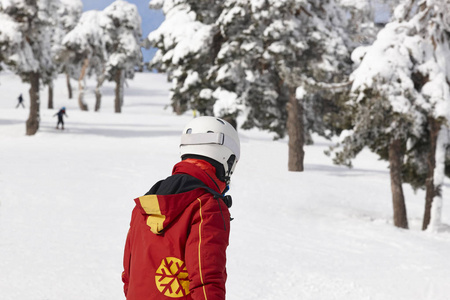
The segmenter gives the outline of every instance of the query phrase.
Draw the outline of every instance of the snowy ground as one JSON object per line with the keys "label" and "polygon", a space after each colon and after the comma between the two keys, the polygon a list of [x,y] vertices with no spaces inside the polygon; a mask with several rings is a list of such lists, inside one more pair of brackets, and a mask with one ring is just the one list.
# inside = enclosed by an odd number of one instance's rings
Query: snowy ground
{"label": "snowy ground", "polygon": [[[178,142],[180,131],[192,115],[174,116],[168,107],[168,86],[163,75],[138,74],[125,91],[125,102],[122,114],[113,114],[113,85],[105,84],[102,112],[80,112],[75,99],[68,100],[63,77],[56,82],[55,97],[56,107],[67,106],[66,131],[56,130],[56,110],[46,110],[46,91],[42,90],[41,121],[40,130],[34,137],[25,136],[25,121],[28,116],[28,86],[21,83],[15,76],[2,72],[0,78],[0,222],[0,299],[35,300],[124,299],[120,277],[122,269],[122,252],[134,198],[146,192],[154,182],[169,175],[173,164],[178,161]],[[233,218],[228,260],[227,300],[271,299],[420,300],[450,300],[450,231],[446,225],[439,233],[420,232],[424,203],[424,192],[414,193],[405,185],[410,231],[393,227],[388,166],[372,154],[364,151],[356,161],[354,169],[334,166],[323,153],[330,143],[319,139],[315,145],[306,147],[306,171],[302,173],[287,173],[287,146],[285,140],[274,142],[268,134],[256,131],[241,131],[242,158],[236,169],[230,192],[234,201],[231,210]],[[443,222],[450,225],[450,186],[447,181],[444,190]],[[27,109],[15,108],[19,92],[24,93]],[[91,89],[86,96],[92,109],[94,96]]]}

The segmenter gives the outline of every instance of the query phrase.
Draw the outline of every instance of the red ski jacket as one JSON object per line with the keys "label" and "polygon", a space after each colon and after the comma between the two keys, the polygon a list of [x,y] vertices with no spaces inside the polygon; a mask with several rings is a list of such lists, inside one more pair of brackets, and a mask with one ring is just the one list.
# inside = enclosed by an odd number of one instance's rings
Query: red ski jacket
{"label": "red ski jacket", "polygon": [[214,198],[212,194],[200,186],[206,186],[221,194],[227,185],[216,178],[214,166],[202,160],[186,159],[175,165],[172,176],[154,185],[146,195],[135,199],[136,205],[132,213],[130,228],[127,236],[124,254],[124,271],[122,275],[125,295],[128,300],[153,300],[174,298],[200,300],[225,300],[226,264],[226,249],[229,241],[230,219],[228,208],[222,200]]}

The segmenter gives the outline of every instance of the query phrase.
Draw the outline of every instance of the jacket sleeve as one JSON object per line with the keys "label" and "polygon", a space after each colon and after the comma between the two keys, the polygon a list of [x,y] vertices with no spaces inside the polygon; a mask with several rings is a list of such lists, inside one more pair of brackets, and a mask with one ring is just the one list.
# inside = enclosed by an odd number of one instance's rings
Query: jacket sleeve
{"label": "jacket sleeve", "polygon": [[124,252],[123,264],[124,270],[122,273],[122,281],[124,285],[123,287],[125,296],[127,296],[129,282],[129,278],[130,274],[129,275],[130,265],[131,255],[130,246],[129,233],[127,236]]}
{"label": "jacket sleeve", "polygon": [[225,300],[225,284],[227,276],[226,271],[226,250],[229,241],[230,223],[230,215],[228,209],[223,201],[212,198],[205,197],[197,198],[198,204],[198,208],[193,217],[185,251],[186,266],[189,276],[190,284],[189,288],[192,295],[192,300]]}
{"label": "jacket sleeve", "polygon": [[138,209],[139,208],[135,207],[134,208],[131,215],[130,227],[127,234],[124,250],[123,264],[122,281],[124,285],[123,287],[125,296],[127,296],[130,279],[131,257],[131,248],[134,225],[134,222],[136,217],[139,213]]}

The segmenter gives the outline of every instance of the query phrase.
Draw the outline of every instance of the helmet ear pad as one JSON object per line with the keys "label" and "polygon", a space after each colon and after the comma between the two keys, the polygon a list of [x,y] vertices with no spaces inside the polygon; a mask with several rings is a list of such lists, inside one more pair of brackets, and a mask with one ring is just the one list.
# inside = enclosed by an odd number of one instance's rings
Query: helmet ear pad
{"label": "helmet ear pad", "polygon": [[234,166],[236,162],[236,157],[233,153],[232,156],[231,154],[227,161],[228,168],[228,172],[229,174],[227,175],[231,176],[232,172],[233,172]]}
{"label": "helmet ear pad", "polygon": [[228,183],[230,179],[228,175],[226,177],[225,170],[222,164],[211,158],[199,155],[191,154],[187,154],[182,156],[182,160],[188,159],[189,158],[194,159],[198,159],[203,160],[209,163],[214,167],[216,171],[216,175],[219,180],[223,182]]}

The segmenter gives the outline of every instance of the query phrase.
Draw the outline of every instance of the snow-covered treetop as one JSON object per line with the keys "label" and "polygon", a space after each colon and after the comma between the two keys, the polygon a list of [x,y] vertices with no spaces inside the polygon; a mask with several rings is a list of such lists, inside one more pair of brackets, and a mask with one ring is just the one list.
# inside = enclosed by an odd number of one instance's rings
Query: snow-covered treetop
{"label": "snow-covered treetop", "polygon": [[361,11],[369,11],[370,9],[370,0],[339,0],[340,4],[345,7],[351,7]]}
{"label": "snow-covered treetop", "polygon": [[89,56],[93,54],[100,55],[106,57],[105,50],[105,39],[110,38],[105,33],[103,29],[103,25],[109,22],[108,18],[102,12],[94,10],[83,12],[79,21],[73,30],[72,30],[63,38],[63,45],[69,49],[80,52],[84,52]]}
{"label": "snow-covered treetop", "polygon": [[36,11],[35,10],[32,6],[28,5],[25,0],[0,0],[0,10],[1,10],[8,13],[12,10],[18,11],[22,11],[26,14],[31,14]]}
{"label": "snow-covered treetop", "polygon": [[352,75],[353,84],[352,91],[358,95],[356,102],[364,97],[367,90],[375,89],[384,97],[389,100],[394,111],[400,113],[408,113],[413,104],[437,118],[440,116],[449,118],[449,111],[450,95],[449,91],[450,67],[448,62],[450,58],[449,40],[447,36],[450,32],[449,5],[446,0],[429,0],[427,1],[407,1],[396,9],[395,14],[396,20],[390,23],[378,34],[378,38],[373,45],[364,49],[359,49],[353,53],[353,59],[359,66]]}
{"label": "snow-covered treetop", "polygon": [[186,3],[178,3],[179,1],[164,1],[163,10],[166,16],[166,18],[159,28],[151,32],[148,37],[150,43],[165,51],[164,58],[160,49],[156,54],[156,60],[178,64],[180,60],[189,55],[200,55],[205,49],[202,48],[206,41],[210,40],[212,32],[212,25],[208,25],[196,20],[196,15]]}
{"label": "snow-covered treetop", "polygon": [[20,43],[22,39],[22,35],[19,30],[19,24],[15,22],[13,18],[6,14],[0,12],[0,22],[1,26],[0,31],[0,50],[3,55],[6,49],[3,45],[16,45],[12,47],[17,47],[19,43]]}
{"label": "snow-covered treetop", "polygon": [[[57,9],[60,4],[60,0],[37,0],[33,1],[19,0],[0,0],[0,13],[5,14],[10,16],[9,21],[13,20],[17,24],[15,28],[16,32],[16,36],[12,39],[16,42],[20,41],[19,47],[14,44],[4,45],[4,49],[3,58],[5,63],[25,80],[29,79],[27,74],[34,72],[39,72],[41,79],[45,82],[51,77],[55,67],[52,58],[52,39],[54,27],[58,25],[58,18]],[[6,32],[12,28],[8,25],[9,29],[0,28],[0,31]],[[12,25],[7,20],[5,24]]]}
{"label": "snow-covered treetop", "polygon": [[84,12],[81,17],[76,26],[64,37],[63,42],[65,49],[63,54],[66,60],[71,60],[73,65],[78,67],[73,68],[73,76],[77,76],[85,59],[90,60],[88,72],[94,71],[99,75],[104,73],[106,69],[110,74],[114,68],[127,69],[127,75],[133,76],[134,68],[142,61],[142,56],[140,43],[141,33],[141,18],[135,5],[122,0],[117,0],[107,7],[102,11],[93,10]]}
{"label": "snow-covered treetop", "polygon": [[109,54],[106,66],[110,79],[118,69],[124,69],[127,78],[132,78],[134,74],[134,68],[142,63],[141,41],[140,41],[142,33],[141,28],[141,18],[138,12],[136,5],[127,2],[123,0],[117,0],[104,9],[102,13],[106,16],[108,21],[102,25],[106,34],[110,36],[110,41],[107,45],[107,50]]}
{"label": "snow-covered treetop", "polygon": [[60,17],[60,21],[64,29],[69,30],[70,30],[75,27],[82,13],[83,8],[83,4],[81,0],[60,0],[61,3],[58,9],[58,14]]}
{"label": "snow-covered treetop", "polygon": [[89,75],[93,70],[98,76],[104,72],[104,65],[107,59],[106,44],[111,41],[109,35],[106,35],[103,29],[102,25],[109,21],[103,13],[95,10],[83,12],[75,28],[68,32],[62,41],[62,49],[58,54],[66,64],[66,70],[73,78],[79,78],[82,66],[86,58],[90,61],[88,71]]}
{"label": "snow-covered treetop", "polygon": [[[298,85],[306,79],[315,77],[316,80],[326,81],[331,78],[325,78],[324,74],[342,73],[341,66],[349,55],[346,43],[346,35],[343,30],[346,25],[347,20],[343,11],[334,0],[321,1],[303,0],[293,0],[241,1],[232,0],[224,2],[225,9],[219,19],[218,23],[223,35],[229,39],[222,48],[219,57],[234,48],[233,42],[241,43],[243,39],[250,39],[239,46],[244,51],[263,51],[259,55],[270,64],[274,64],[285,81],[290,81],[292,85]],[[322,73],[320,80],[318,72]],[[236,36],[240,37],[238,42]]]}
{"label": "snow-covered treetop", "polygon": [[166,16],[169,14],[172,9],[173,8],[178,5],[184,5],[184,2],[186,1],[180,0],[151,0],[149,3],[149,8],[154,9],[161,9]]}
{"label": "snow-covered treetop", "polygon": [[112,20],[112,22],[107,29],[114,29],[119,27],[123,27],[140,37],[142,33],[141,32],[141,18],[138,12],[136,5],[127,2],[123,0],[116,0],[110,5],[104,9],[103,13]]}

